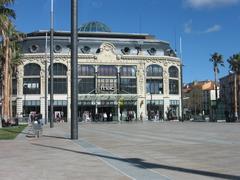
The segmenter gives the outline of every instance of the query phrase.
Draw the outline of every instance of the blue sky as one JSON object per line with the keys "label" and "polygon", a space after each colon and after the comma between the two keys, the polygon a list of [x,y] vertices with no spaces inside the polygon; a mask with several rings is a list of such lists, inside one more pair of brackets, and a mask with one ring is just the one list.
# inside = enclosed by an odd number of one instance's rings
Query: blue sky
{"label": "blue sky", "polygon": [[[179,53],[179,37],[182,37],[183,60],[184,66],[184,82],[190,82],[194,80],[201,80],[214,79],[212,65],[209,61],[210,55],[216,52],[221,53],[226,61],[232,54],[240,52],[240,10],[240,0],[148,0],[79,0],[79,25],[91,21],[95,20],[103,22],[109,26],[114,32],[147,33],[154,35],[159,39],[170,42],[173,49],[177,49]],[[50,25],[50,0],[17,0],[13,6],[17,14],[17,18],[15,22],[17,29],[23,32],[30,32],[41,29],[49,29]],[[54,16],[55,20],[54,25],[55,30],[70,30],[70,0],[54,0]],[[220,72],[219,77],[225,76],[228,72],[228,63],[225,61],[225,68],[220,68]]]}

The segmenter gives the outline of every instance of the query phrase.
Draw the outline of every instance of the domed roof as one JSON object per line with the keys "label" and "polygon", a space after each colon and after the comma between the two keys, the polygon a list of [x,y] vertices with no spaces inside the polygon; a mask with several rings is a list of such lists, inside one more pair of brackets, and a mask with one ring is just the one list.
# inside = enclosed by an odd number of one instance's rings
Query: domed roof
{"label": "domed roof", "polygon": [[79,31],[84,32],[111,32],[111,29],[109,27],[102,23],[97,21],[92,21],[94,22],[89,22],[84,24],[80,26]]}

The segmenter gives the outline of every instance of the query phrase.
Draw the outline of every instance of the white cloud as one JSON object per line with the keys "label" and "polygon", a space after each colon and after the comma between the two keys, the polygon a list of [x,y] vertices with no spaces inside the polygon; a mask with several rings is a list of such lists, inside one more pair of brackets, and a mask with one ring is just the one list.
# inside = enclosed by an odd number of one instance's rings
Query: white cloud
{"label": "white cloud", "polygon": [[191,20],[187,21],[184,25],[184,32],[187,34],[204,34],[217,32],[221,30],[223,28],[220,25],[216,24],[207,28],[208,29],[202,30],[195,30],[193,27],[193,22],[194,21]]}
{"label": "white cloud", "polygon": [[213,26],[208,28],[208,29],[204,31],[204,33],[208,33],[217,32],[221,30],[221,26],[216,24],[217,25],[213,25]]}
{"label": "white cloud", "polygon": [[184,32],[188,34],[192,33],[192,20],[190,20],[184,24]]}
{"label": "white cloud", "polygon": [[198,9],[205,8],[211,8],[227,6],[236,4],[240,2],[240,0],[184,0],[184,3],[186,6]]}

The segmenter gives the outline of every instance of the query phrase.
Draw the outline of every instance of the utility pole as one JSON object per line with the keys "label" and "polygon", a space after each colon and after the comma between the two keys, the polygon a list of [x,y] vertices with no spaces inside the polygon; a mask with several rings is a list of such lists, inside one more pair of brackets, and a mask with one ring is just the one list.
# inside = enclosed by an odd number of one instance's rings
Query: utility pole
{"label": "utility pole", "polygon": [[54,127],[53,120],[54,119],[53,112],[53,102],[54,104],[53,95],[53,61],[54,57],[52,56],[54,56],[53,51],[53,31],[54,33],[53,26],[53,19],[54,21],[53,14],[53,0],[51,0],[51,17],[50,38],[50,128],[53,128]]}
{"label": "utility pole", "polygon": [[78,58],[78,34],[77,29],[78,23],[78,0],[71,0],[71,139],[78,139],[78,122],[77,115],[78,95],[77,76]]}

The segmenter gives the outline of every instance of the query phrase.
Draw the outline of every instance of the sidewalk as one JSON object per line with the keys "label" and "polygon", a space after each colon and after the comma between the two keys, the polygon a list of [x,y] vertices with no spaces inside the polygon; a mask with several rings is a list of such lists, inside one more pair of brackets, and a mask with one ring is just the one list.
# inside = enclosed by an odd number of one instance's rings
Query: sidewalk
{"label": "sidewalk", "polygon": [[0,141],[1,146],[0,147],[0,177],[4,180],[16,180],[14,179],[23,180],[45,180],[47,179],[52,180],[85,179],[100,179],[104,180],[109,179],[117,179],[121,180],[130,179],[130,178],[118,171],[110,167],[98,157],[85,151],[81,146],[67,138],[68,134],[62,130],[61,126],[65,124],[55,124],[55,127],[51,129],[47,126],[44,127],[43,134],[40,138],[30,138],[26,137],[27,129],[14,140],[12,141]]}

